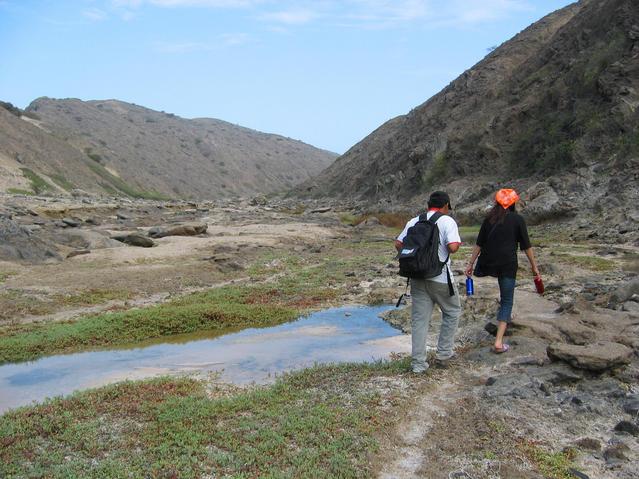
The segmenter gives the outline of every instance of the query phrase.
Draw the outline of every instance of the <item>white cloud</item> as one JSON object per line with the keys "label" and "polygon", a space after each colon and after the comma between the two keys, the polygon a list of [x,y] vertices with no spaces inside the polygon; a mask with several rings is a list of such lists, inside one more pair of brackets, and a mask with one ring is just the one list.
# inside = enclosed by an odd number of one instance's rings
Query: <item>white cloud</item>
{"label": "white cloud", "polygon": [[531,5],[525,1],[521,0],[483,0],[479,2],[471,0],[455,0],[450,3],[447,19],[451,22],[457,22],[461,24],[479,24],[504,18],[513,13],[523,11],[528,11],[532,9]]}
{"label": "white cloud", "polygon": [[219,50],[230,47],[238,47],[253,42],[253,38],[249,34],[243,33],[228,33],[219,35],[217,41],[211,42],[194,42],[190,41],[180,42],[159,42],[154,45],[157,52],[169,54],[184,54],[202,52],[207,52]]}
{"label": "white cloud", "polygon": [[108,17],[107,13],[97,8],[92,8],[82,12],[82,15],[88,19],[92,21],[101,21],[107,19]]}
{"label": "white cloud", "polygon": [[293,9],[263,14],[260,19],[270,22],[288,25],[301,25],[309,23],[320,16],[318,13],[310,10],[302,9]]}
{"label": "white cloud", "polygon": [[109,0],[114,7],[132,12],[145,5],[160,8],[186,8],[191,7],[237,9],[249,9],[254,17],[267,23],[272,28],[307,25],[319,21],[332,25],[350,28],[371,29],[396,28],[405,25],[419,25],[427,27],[465,27],[483,24],[505,18],[515,12],[533,9],[529,0]]}
{"label": "white cloud", "polygon": [[227,46],[237,46],[244,45],[249,43],[253,40],[250,35],[245,33],[229,33],[220,35],[220,38],[223,44]]}
{"label": "white cloud", "polygon": [[213,49],[212,45],[204,43],[198,42],[158,42],[155,46],[157,51],[164,53],[177,54],[198,52],[205,51],[209,51]]}
{"label": "white cloud", "polygon": [[145,4],[161,7],[200,7],[223,8],[242,8],[250,6],[260,2],[262,0],[112,0],[112,4],[117,7],[137,8]]}

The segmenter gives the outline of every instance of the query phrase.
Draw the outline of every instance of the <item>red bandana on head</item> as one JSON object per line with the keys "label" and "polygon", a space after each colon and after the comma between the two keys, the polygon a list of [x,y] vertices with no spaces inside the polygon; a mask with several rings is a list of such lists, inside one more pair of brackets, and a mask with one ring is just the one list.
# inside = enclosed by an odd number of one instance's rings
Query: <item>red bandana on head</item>
{"label": "red bandana on head", "polygon": [[495,198],[496,202],[501,205],[504,209],[508,209],[512,205],[517,202],[520,198],[516,191],[513,189],[501,189],[496,193]]}

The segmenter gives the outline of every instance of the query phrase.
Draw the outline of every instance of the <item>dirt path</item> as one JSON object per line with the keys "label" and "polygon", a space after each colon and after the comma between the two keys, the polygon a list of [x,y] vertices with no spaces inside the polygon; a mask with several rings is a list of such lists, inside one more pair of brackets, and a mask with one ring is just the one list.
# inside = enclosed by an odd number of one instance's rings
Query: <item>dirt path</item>
{"label": "dirt path", "polygon": [[[464,337],[476,336],[475,346],[467,347],[453,366],[444,370],[431,368],[425,377],[416,378],[423,383],[403,414],[403,418],[382,446],[383,452],[378,460],[380,479],[521,478],[566,477],[558,473],[559,464],[574,462],[574,468],[586,477],[606,479],[636,477],[637,467],[626,461],[631,457],[639,457],[639,446],[613,430],[620,420],[629,420],[622,410],[627,391],[636,392],[636,365],[628,368],[625,378],[618,373],[593,376],[571,368],[563,362],[549,362],[546,352],[547,345],[554,341],[565,342],[567,331],[579,334],[579,321],[600,324],[599,337],[610,339],[628,319],[622,313],[594,310],[583,311],[580,315],[560,313],[555,302],[540,297],[524,282],[516,291],[515,308],[516,323],[505,340],[511,344],[511,350],[502,356],[490,353],[491,337],[483,331],[485,316],[465,322]],[[480,281],[480,292],[490,297],[496,296],[496,286],[487,278]],[[614,448],[616,444],[623,444],[625,459],[616,462],[606,458]],[[582,450],[579,441],[587,439],[588,444],[600,444],[598,451]]]}

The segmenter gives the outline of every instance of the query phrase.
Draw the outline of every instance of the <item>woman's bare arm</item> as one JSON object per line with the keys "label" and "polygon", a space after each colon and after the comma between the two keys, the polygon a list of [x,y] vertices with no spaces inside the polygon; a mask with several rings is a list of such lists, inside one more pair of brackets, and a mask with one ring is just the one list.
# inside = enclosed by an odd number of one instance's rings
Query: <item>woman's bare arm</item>
{"label": "woman's bare arm", "polygon": [[535,276],[535,277],[539,277],[540,273],[538,268],[536,262],[532,246],[531,248],[529,248],[524,251],[530,263],[532,271]]}
{"label": "woman's bare arm", "polygon": [[474,264],[481,251],[481,247],[477,245],[475,245],[469,262],[466,269],[466,274],[469,278],[472,275],[473,269]]}

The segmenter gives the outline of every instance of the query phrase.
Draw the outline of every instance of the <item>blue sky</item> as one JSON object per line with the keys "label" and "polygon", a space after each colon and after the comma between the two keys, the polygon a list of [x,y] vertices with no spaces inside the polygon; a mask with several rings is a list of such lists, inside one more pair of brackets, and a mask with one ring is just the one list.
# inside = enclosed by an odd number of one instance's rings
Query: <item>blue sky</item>
{"label": "blue sky", "polygon": [[0,0],[0,98],[23,108],[40,95],[58,98],[103,99],[114,98],[186,117],[214,117],[263,131],[286,135],[341,154],[387,120],[404,113],[422,103],[487,54],[488,48],[502,43],[544,15],[571,2],[559,0],[221,0]]}

